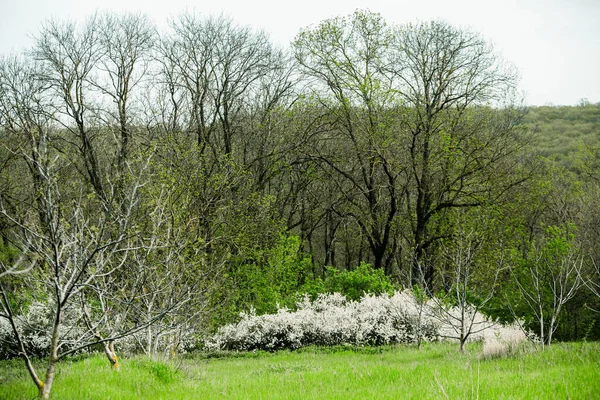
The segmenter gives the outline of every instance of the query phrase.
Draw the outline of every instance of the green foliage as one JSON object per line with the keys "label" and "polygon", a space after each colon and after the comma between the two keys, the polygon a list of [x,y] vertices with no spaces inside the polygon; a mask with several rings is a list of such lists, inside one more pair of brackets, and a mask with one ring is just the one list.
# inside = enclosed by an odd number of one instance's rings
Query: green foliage
{"label": "green foliage", "polygon": [[361,263],[359,266],[353,270],[341,271],[333,267],[326,267],[324,278],[318,278],[308,282],[304,289],[308,293],[314,298],[318,293],[341,293],[351,300],[358,300],[367,293],[372,294],[392,293],[394,288],[389,277],[387,277],[382,269],[376,269],[365,263]]}
{"label": "green foliage", "polygon": [[283,306],[293,307],[297,299],[296,293],[301,289],[308,275],[312,273],[312,263],[310,258],[301,252],[301,240],[296,236],[288,236],[281,233],[279,238],[272,248],[257,249],[244,260],[232,264],[224,284],[225,290],[229,291],[231,298],[225,301],[228,307],[221,311],[226,311],[219,322],[222,323],[231,321],[242,311],[253,309],[259,314],[272,313],[277,310],[278,305]]}
{"label": "green foliage", "polygon": [[579,153],[580,143],[586,143],[593,146],[600,145],[599,137],[600,127],[600,105],[584,104],[585,105],[554,107],[555,106],[532,107],[523,119],[523,124],[537,133],[535,140],[531,144],[532,151],[545,157],[551,158],[561,166],[574,169],[575,159]]}
{"label": "green foliage", "polygon": [[554,226],[550,226],[546,227],[546,238],[542,252],[543,257],[545,262],[550,265],[555,265],[559,263],[561,259],[565,257],[573,247],[573,243],[575,236],[573,231],[577,228],[570,223],[567,229],[562,227]]}
{"label": "green foliage", "polygon": [[572,341],[576,340],[595,341],[600,340],[600,303],[600,299],[589,291],[580,290],[573,299],[566,304],[561,312],[554,337],[558,341]]}
{"label": "green foliage", "polygon": [[390,280],[381,269],[374,269],[369,264],[361,263],[356,269],[349,271],[340,271],[332,267],[326,267],[324,277],[313,278],[313,264],[310,258],[300,251],[301,243],[299,237],[282,235],[271,249],[258,250],[253,254],[253,258],[232,266],[223,287],[223,292],[229,294],[229,298],[223,298],[219,315],[214,322],[215,327],[234,321],[241,311],[254,310],[258,315],[277,312],[278,306],[294,308],[301,295],[307,292],[313,299],[320,293],[340,293],[352,300],[358,300],[366,293],[377,294],[393,292],[394,288]]}
{"label": "green foliage", "polygon": [[[5,244],[3,239],[0,236],[0,264],[10,267],[17,259],[20,252],[17,248],[9,244]],[[0,274],[2,271],[0,268]]]}

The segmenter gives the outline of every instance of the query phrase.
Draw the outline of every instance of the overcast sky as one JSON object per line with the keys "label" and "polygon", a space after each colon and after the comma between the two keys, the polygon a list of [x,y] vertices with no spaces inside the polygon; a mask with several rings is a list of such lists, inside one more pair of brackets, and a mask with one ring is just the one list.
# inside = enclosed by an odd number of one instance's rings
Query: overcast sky
{"label": "overcast sky", "polygon": [[442,19],[456,26],[465,27],[480,33],[492,43],[499,54],[518,68],[521,76],[521,89],[525,92],[527,105],[543,105],[549,103],[560,105],[576,104],[583,97],[594,103],[600,102],[600,0],[369,0],[298,0],[294,1],[270,0],[83,0],[0,0],[0,55],[18,52],[32,44],[31,36],[37,32],[41,22],[51,17],[61,20],[83,20],[95,11],[140,11],[149,15],[159,27],[164,26],[169,18],[187,10],[202,14],[224,14],[233,18],[236,22],[266,31],[276,43],[287,45],[301,28],[316,24],[323,19],[350,14],[357,8],[380,12],[389,23],[399,23]]}

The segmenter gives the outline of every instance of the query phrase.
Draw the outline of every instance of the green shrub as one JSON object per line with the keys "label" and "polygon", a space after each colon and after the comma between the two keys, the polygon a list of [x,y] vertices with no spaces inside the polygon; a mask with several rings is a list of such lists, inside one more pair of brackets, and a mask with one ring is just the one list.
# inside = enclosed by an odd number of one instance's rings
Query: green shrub
{"label": "green shrub", "polygon": [[393,293],[394,288],[389,278],[385,275],[383,270],[372,268],[368,263],[361,263],[356,269],[352,270],[341,271],[333,267],[326,267],[323,279],[319,278],[309,281],[304,287],[304,291],[314,298],[320,293],[341,293],[351,300],[358,300],[366,293],[372,294]]}
{"label": "green shrub", "polygon": [[256,250],[253,255],[239,262],[234,263],[226,278],[224,292],[228,294],[228,299],[220,304],[221,316],[216,326],[231,322],[237,318],[240,312],[252,309],[259,314],[275,312],[279,306],[293,307],[298,299],[296,295],[304,285],[308,275],[312,275],[312,260],[300,251],[301,242],[299,237],[282,234],[272,248]]}

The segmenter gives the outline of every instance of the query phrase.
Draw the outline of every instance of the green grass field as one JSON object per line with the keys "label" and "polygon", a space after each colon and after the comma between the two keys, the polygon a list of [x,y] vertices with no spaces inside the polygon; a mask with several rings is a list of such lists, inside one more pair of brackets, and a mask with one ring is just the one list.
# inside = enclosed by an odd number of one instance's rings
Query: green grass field
{"label": "green grass field", "polygon": [[[464,354],[458,354],[456,345],[444,344],[428,344],[422,350],[401,346],[374,348],[315,348],[292,352],[240,354],[214,358],[198,355],[166,363],[139,357],[122,360],[120,371],[112,371],[107,361],[100,355],[61,363],[52,393],[52,399],[345,399],[600,399],[600,343],[570,343],[553,345],[552,349],[544,351],[528,351],[513,357],[497,359],[481,359],[479,346],[472,344]],[[35,399],[36,391],[20,360],[0,361],[0,399]]]}

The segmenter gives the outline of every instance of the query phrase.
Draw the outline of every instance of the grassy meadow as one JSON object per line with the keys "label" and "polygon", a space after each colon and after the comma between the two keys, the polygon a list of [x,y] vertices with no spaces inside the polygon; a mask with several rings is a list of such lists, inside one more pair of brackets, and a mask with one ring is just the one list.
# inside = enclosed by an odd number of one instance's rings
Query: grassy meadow
{"label": "grassy meadow", "polygon": [[[342,399],[594,399],[600,398],[600,343],[567,343],[553,345],[551,349],[543,352],[530,349],[516,356],[496,359],[482,359],[479,345],[471,345],[464,354],[458,353],[454,344],[429,344],[420,350],[412,347],[398,346],[375,348],[311,348],[293,352],[224,354],[218,357],[197,354],[169,362],[154,361],[141,357],[122,359],[121,371],[111,371],[107,361],[100,355],[67,361],[60,364],[52,395],[53,399]],[[0,361],[0,399],[33,399],[36,392],[20,360]]]}

